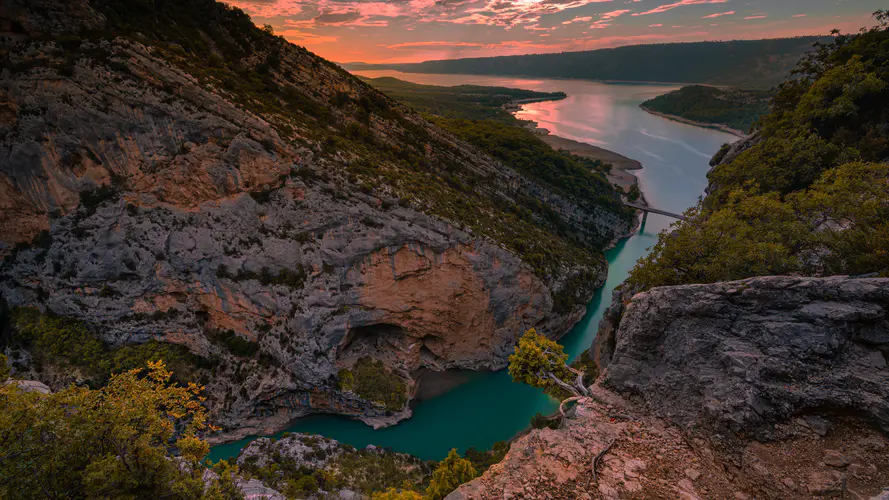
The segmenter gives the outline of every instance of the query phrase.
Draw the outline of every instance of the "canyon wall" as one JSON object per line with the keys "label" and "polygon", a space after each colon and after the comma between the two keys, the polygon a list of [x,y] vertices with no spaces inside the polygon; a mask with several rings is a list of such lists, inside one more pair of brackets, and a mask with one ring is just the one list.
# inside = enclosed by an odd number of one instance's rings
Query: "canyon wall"
{"label": "canyon wall", "polygon": [[[396,412],[337,386],[337,374],[366,355],[378,359],[412,391],[417,369],[502,369],[517,338],[531,326],[557,338],[582,316],[584,303],[604,279],[605,263],[600,253],[554,267],[555,272],[538,273],[493,233],[479,234],[464,220],[443,217],[437,207],[461,202],[438,199],[441,186],[456,185],[468,195],[512,206],[517,196],[533,197],[575,228],[579,237],[604,242],[628,231],[630,218],[603,208],[577,203],[513,171],[435,127],[332,64],[303,49],[271,38],[277,54],[254,53],[236,64],[242,69],[276,58],[277,68],[255,70],[274,95],[221,88],[211,77],[221,67],[186,58],[181,47],[143,43],[140,32],[128,38],[75,36],[103,29],[107,18],[85,1],[73,10],[63,2],[12,2],[0,11],[4,65],[0,78],[0,291],[7,308],[28,307],[81,320],[112,348],[152,340],[183,345],[207,362],[201,369],[215,423],[245,433],[266,430],[311,411],[340,412],[381,426],[410,415],[407,406]],[[373,167],[376,181],[362,175],[378,160],[342,141],[349,133],[393,158],[409,154],[431,172],[413,171],[394,160]],[[38,378],[27,352],[9,352],[20,374]],[[235,353],[219,339],[235,337],[256,347],[253,354]],[[420,175],[447,175],[426,186],[407,184]],[[568,309],[555,311],[556,294],[567,297]],[[75,373],[54,381],[60,384],[78,380]]]}

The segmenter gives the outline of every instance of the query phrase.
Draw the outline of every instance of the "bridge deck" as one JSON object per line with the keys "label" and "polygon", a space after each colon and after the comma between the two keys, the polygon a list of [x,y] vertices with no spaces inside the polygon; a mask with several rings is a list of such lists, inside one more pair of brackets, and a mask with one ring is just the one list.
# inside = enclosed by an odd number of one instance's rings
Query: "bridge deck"
{"label": "bridge deck", "polygon": [[653,213],[685,221],[689,219],[683,215],[673,213],[657,209],[652,207],[631,202],[624,202],[625,206],[629,207],[646,212]]}

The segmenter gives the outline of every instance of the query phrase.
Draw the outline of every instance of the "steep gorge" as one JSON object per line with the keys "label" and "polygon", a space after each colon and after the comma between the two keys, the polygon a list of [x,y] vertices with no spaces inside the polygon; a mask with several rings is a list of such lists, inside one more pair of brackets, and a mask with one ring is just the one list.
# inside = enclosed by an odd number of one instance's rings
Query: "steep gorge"
{"label": "steep gorge", "polygon": [[[460,141],[330,63],[253,26],[241,12],[210,1],[158,2],[147,12],[140,2],[101,0],[73,2],[8,2],[0,13],[4,52],[0,88],[0,231],[5,259],[0,267],[0,292],[7,308],[31,307],[80,321],[112,349],[153,340],[181,345],[203,360],[196,373],[205,384],[214,421],[241,434],[274,428],[297,416],[316,411],[343,413],[376,425],[388,425],[411,414],[406,405],[397,411],[338,386],[338,374],[366,355],[384,361],[388,374],[402,379],[410,392],[417,369],[501,369],[518,335],[530,326],[558,338],[575,322],[606,271],[600,248],[630,229],[630,217],[606,181],[600,191],[606,202],[575,199],[558,187],[519,174]],[[29,345],[6,345],[19,376],[42,378]],[[49,381],[58,386],[84,377],[74,369]]]}

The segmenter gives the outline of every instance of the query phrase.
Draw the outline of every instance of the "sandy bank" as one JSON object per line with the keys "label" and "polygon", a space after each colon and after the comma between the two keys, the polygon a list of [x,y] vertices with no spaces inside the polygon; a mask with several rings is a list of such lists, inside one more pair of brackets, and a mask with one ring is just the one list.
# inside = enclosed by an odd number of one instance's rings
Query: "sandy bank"
{"label": "sandy bank", "polygon": [[724,125],[711,123],[701,122],[684,118],[680,116],[663,113],[655,111],[640,105],[641,109],[650,114],[678,122],[700,127],[705,128],[709,128],[719,130],[745,139],[748,135],[742,131]]}

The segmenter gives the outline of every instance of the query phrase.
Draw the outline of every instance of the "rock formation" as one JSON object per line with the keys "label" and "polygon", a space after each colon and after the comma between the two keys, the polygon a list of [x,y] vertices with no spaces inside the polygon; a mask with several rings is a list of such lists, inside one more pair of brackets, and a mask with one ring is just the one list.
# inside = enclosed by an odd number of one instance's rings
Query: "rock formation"
{"label": "rock formation", "polygon": [[620,393],[636,395],[651,411],[686,429],[773,439],[782,437],[775,424],[801,415],[820,414],[855,415],[889,433],[889,279],[765,277],[734,282],[657,288],[636,295],[626,307],[616,329],[616,347],[600,383]]}
{"label": "rock formation", "polygon": [[[247,433],[265,429],[311,411],[338,412],[384,426],[409,415],[409,410],[394,413],[337,387],[336,374],[364,355],[384,360],[388,368],[409,382],[418,368],[501,369],[518,335],[533,326],[555,338],[565,333],[584,311],[582,306],[605,276],[605,259],[588,252],[630,229],[630,218],[620,211],[568,198],[547,185],[525,178],[430,124],[334,65],[249,25],[240,49],[216,41],[219,55],[233,50],[241,58],[229,63],[213,52],[209,61],[196,60],[181,46],[156,40],[150,26],[119,38],[101,33],[113,11],[102,11],[112,0],[69,2],[15,0],[0,9],[3,68],[0,77],[0,249],[0,295],[8,307],[30,306],[85,321],[108,345],[119,346],[152,339],[184,345],[214,366],[204,372],[215,423]],[[478,222],[483,211],[494,226],[506,213],[492,210],[534,198],[590,245],[573,260],[551,260],[545,273],[532,268],[511,245],[514,239]],[[256,347],[249,357],[230,351],[220,339],[234,336]],[[28,355],[11,353],[23,367]]]}
{"label": "rock formation", "polygon": [[[594,387],[593,397],[581,401],[562,429],[536,430],[514,442],[505,460],[451,495],[450,499],[549,498],[662,498],[752,498],[871,497],[889,485],[889,411],[889,279],[766,277],[735,282],[657,288],[628,298],[629,288],[617,289],[611,311],[603,318],[596,348],[599,366],[606,368]],[[594,477],[590,471],[595,456],[605,449]]]}

